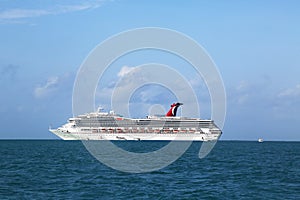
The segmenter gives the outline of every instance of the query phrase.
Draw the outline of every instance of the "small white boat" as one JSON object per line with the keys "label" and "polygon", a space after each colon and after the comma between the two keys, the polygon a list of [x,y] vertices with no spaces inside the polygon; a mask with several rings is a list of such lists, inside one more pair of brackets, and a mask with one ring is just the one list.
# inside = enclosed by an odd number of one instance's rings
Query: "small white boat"
{"label": "small white boat", "polygon": [[259,143],[262,143],[263,141],[262,137],[261,139],[260,137],[258,140]]}

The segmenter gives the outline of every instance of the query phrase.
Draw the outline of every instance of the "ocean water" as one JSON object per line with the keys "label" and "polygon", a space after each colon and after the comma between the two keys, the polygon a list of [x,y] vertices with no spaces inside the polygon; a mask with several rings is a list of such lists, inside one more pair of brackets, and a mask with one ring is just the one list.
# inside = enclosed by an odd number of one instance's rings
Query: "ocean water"
{"label": "ocean water", "polygon": [[[197,158],[201,142],[194,142],[185,154],[169,166],[158,171],[148,173],[134,174],[116,171],[104,165],[92,157],[80,141],[62,141],[58,140],[42,141],[35,140],[13,141],[1,140],[0,145],[0,199],[145,199],[271,199],[300,199],[300,142],[267,142],[219,141],[209,155],[203,159]],[[135,141],[131,142],[119,142],[117,145],[133,151],[157,149],[167,144],[167,142],[152,142]]]}

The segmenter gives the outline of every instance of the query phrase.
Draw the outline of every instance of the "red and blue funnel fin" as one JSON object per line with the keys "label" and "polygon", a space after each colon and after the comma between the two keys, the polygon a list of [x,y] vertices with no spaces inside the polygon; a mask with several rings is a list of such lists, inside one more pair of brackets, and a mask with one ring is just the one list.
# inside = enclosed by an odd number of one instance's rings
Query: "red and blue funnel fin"
{"label": "red and blue funnel fin", "polygon": [[171,106],[170,110],[167,112],[166,117],[175,117],[177,112],[178,107],[181,105],[184,105],[181,103],[173,103]]}

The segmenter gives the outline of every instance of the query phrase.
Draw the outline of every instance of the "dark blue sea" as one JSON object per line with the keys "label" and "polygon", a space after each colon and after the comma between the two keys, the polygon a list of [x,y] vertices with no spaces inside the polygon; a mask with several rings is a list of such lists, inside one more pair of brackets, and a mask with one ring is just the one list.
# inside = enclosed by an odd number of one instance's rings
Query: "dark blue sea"
{"label": "dark blue sea", "polygon": [[[197,158],[201,142],[194,142],[185,154],[169,166],[158,171],[146,173],[127,173],[114,170],[102,164],[91,155],[80,141],[40,140],[1,140],[0,145],[0,199],[279,199],[300,199],[300,142],[267,142],[219,141],[209,155],[203,159]],[[134,141],[132,142],[121,142],[117,144],[129,150],[132,148],[136,150],[148,148],[158,148],[167,144],[167,142],[150,142]]]}

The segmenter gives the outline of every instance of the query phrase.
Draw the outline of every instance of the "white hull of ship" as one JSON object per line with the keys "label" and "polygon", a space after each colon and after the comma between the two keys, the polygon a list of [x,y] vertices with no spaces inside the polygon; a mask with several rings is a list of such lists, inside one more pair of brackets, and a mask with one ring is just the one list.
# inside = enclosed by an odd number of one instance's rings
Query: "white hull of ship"
{"label": "white hull of ship", "polygon": [[172,141],[170,140],[179,141],[211,141],[218,140],[221,134],[221,132],[217,133],[202,133],[198,132],[190,133],[100,133],[78,132],[67,132],[55,129],[50,129],[50,131],[59,137],[64,140],[122,140],[131,141],[129,140],[136,141],[144,140],[157,141]]}

